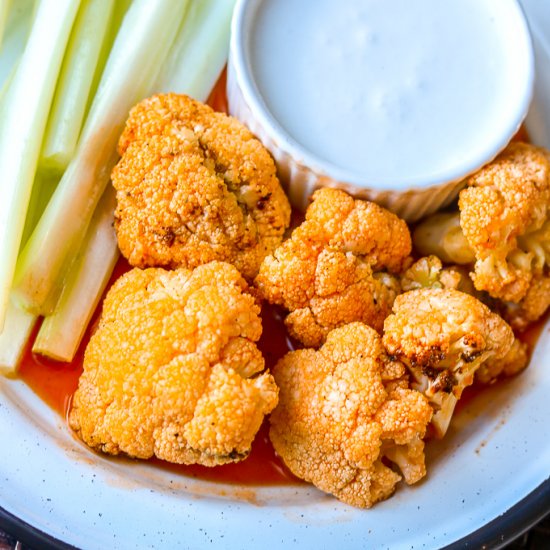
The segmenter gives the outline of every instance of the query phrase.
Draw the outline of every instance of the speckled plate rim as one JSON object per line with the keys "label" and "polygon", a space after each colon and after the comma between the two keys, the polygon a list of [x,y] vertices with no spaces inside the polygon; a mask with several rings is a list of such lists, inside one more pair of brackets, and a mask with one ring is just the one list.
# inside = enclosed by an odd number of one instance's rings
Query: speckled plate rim
{"label": "speckled plate rim", "polygon": [[[461,539],[443,548],[442,550],[457,550],[465,548],[473,548],[496,549],[501,548],[518,538],[550,513],[550,479],[548,479],[525,498],[503,514],[483,527]],[[20,542],[33,548],[39,548],[43,550],[74,550],[76,547],[61,541],[33,527],[0,507],[0,527],[9,533]]]}
{"label": "speckled plate rim", "polygon": [[26,523],[17,517],[0,507],[0,528],[7,532],[19,542],[33,548],[44,550],[72,550],[76,548],[53,537]]}

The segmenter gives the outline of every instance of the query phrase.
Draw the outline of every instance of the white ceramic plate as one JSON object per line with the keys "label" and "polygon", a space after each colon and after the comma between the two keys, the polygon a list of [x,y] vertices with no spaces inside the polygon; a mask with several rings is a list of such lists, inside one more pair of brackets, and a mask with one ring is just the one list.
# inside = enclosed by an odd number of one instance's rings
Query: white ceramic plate
{"label": "white ceramic plate", "polygon": [[[417,486],[401,488],[395,496],[367,511],[355,510],[307,486],[265,488],[240,487],[194,480],[141,463],[103,458],[91,452],[73,437],[65,422],[20,381],[0,379],[0,524],[11,529],[24,541],[42,548],[67,544],[83,548],[137,548],[152,547],[179,548],[298,548],[439,548],[446,545],[479,547],[486,542],[495,547],[526,529],[550,509],[550,423],[548,419],[550,387],[550,333],[544,329],[527,372],[477,396],[455,417],[445,442],[432,442],[427,446],[428,478]],[[539,87],[536,122],[541,129],[538,139],[550,135],[550,88],[544,94]],[[541,42],[537,47],[538,62],[548,85],[550,78],[550,54],[544,67],[545,49]],[[536,15],[538,0],[525,0],[524,5]]]}

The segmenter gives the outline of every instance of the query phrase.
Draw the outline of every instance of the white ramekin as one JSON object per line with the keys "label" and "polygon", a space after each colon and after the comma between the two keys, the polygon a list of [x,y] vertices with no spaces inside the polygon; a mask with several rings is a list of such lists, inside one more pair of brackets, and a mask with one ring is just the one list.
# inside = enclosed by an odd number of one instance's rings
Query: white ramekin
{"label": "white ramekin", "polygon": [[297,208],[305,211],[311,195],[319,187],[335,187],[343,189],[358,198],[374,201],[394,212],[407,221],[415,221],[451,203],[463,186],[465,177],[493,159],[507,144],[519,128],[527,113],[532,95],[534,76],[534,62],[530,34],[520,6],[515,0],[507,1],[507,7],[517,11],[518,24],[513,39],[525,49],[526,77],[523,97],[511,122],[508,134],[488,148],[486,158],[479,164],[465,172],[460,178],[447,181],[432,182],[405,190],[388,189],[345,177],[345,172],[336,170],[332,166],[305,149],[288,136],[266,106],[255,84],[249,59],[247,34],[254,23],[254,16],[259,4],[264,0],[237,0],[233,18],[227,76],[227,97],[230,114],[241,120],[260,140],[272,154],[278,167],[279,176],[285,187],[291,203]]}

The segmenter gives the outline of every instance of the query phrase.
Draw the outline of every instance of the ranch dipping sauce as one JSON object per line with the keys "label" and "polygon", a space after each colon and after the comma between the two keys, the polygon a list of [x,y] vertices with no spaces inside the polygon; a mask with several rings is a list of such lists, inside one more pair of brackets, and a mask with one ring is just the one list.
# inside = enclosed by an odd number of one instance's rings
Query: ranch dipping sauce
{"label": "ranch dipping sauce", "polygon": [[[242,45],[231,44],[231,63],[248,109],[277,146],[286,150],[295,161],[332,180],[361,188],[400,191],[458,181],[493,158],[503,148],[518,129],[527,111],[532,90],[533,62],[529,35],[521,10],[514,0],[239,0],[233,30],[241,31]],[[235,53],[237,47],[242,48],[242,61]]]}

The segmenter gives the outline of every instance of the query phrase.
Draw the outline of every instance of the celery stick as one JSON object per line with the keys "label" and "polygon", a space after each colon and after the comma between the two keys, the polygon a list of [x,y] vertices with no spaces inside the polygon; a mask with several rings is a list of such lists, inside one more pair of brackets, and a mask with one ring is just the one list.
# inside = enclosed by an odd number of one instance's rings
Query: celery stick
{"label": "celery stick", "polygon": [[215,84],[226,63],[228,54],[231,18],[235,0],[193,0],[184,21],[184,25],[159,76],[155,89],[160,92],[173,92],[184,93],[201,101],[205,101]]}
{"label": "celery stick", "polygon": [[108,282],[119,255],[116,237],[113,226],[113,217],[115,205],[115,194],[112,187],[108,187],[99,203],[89,226],[81,251],[72,264],[61,295],[52,314],[44,319],[33,346],[33,352],[42,354],[61,361],[70,361],[74,358],[88,324]]}
{"label": "celery stick", "polygon": [[11,0],[0,0],[0,44],[2,42],[8,16],[11,5]]}
{"label": "celery stick", "polygon": [[[0,334],[0,374],[11,376],[16,373],[33,329],[38,319],[37,315],[27,312],[15,304],[11,293],[6,314],[4,329]],[[26,217],[22,241],[23,245],[36,223],[55,187],[57,179],[37,172]]]}
{"label": "celery stick", "polygon": [[110,17],[113,10],[114,0],[83,0],[74,25],[67,48],[48,121],[40,162],[43,167],[61,173],[67,166],[74,153],[81,129],[90,92],[103,43],[106,38]]}
{"label": "celery stick", "polygon": [[5,79],[0,88],[0,104],[2,103],[12,82],[17,71],[17,62],[13,67],[11,73],[7,75]]}
{"label": "celery stick", "polygon": [[98,61],[94,75],[86,108],[86,114],[88,113],[94,98],[102,76],[108,58],[124,17],[130,5],[132,0],[115,0],[113,11],[111,15],[109,24],[105,38],[100,52]]}
{"label": "celery stick", "polygon": [[1,44],[0,53],[0,82],[4,83],[8,75],[12,73],[13,69],[24,50],[34,16],[35,8],[33,0],[17,0],[17,2],[12,2],[8,13]]}
{"label": "celery stick", "polygon": [[109,180],[111,170],[116,161],[116,144],[131,106],[151,92],[151,84],[155,82],[159,68],[169,51],[186,8],[186,2],[181,0],[134,0],[125,16],[111,52],[78,145],[76,153],[64,174],[36,228],[19,258],[14,288],[17,298],[28,311],[48,315],[48,307],[59,296],[65,271],[69,268],[71,258],[79,248],[95,208]]}
{"label": "celery stick", "polygon": [[0,335],[0,374],[7,376],[14,375],[18,367],[33,329],[38,318],[36,316],[24,311],[18,307],[10,300],[7,307],[5,328]]}
{"label": "celery stick", "polygon": [[38,171],[35,176],[35,180],[33,184],[25,221],[20,250],[23,248],[35,227],[51,197],[59,181],[59,177],[51,173],[46,173],[42,171]]}
{"label": "celery stick", "polygon": [[0,298],[0,327],[3,327],[15,267],[42,139],[58,73],[69,35],[78,7],[78,2],[74,0],[41,0],[25,50],[19,62],[18,68],[2,101],[0,109],[0,165],[2,169],[2,200],[0,204]]}

